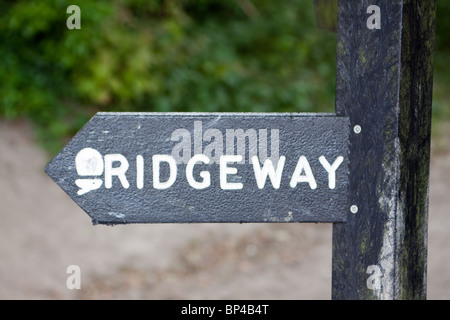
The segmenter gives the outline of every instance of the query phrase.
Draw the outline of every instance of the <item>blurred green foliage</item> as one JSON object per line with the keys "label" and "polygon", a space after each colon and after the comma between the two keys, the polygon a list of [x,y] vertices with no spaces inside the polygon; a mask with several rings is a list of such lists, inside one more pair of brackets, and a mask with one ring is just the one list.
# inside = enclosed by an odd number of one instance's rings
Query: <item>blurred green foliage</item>
{"label": "blurred green foliage", "polygon": [[[0,116],[8,118],[27,117],[33,120],[43,144],[51,153],[55,152],[98,111],[121,111],[272,112],[333,112],[335,83],[335,34],[317,29],[312,0],[273,1],[269,0],[83,0],[76,1],[58,0],[23,1],[1,0],[0,5]],[[447,68],[445,60],[450,50],[448,36],[450,1],[438,0],[441,24],[437,38],[437,70]],[[67,6],[77,4],[81,9],[81,30],[69,30],[66,26]],[[450,79],[447,74],[442,81]]]}

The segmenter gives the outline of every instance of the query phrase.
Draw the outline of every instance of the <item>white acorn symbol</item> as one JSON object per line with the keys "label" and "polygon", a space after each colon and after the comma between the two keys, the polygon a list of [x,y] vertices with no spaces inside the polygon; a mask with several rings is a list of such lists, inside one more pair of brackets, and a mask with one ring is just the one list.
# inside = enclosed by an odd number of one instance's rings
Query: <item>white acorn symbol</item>
{"label": "white acorn symbol", "polygon": [[[83,176],[98,176],[102,175],[104,167],[103,157],[97,150],[90,148],[85,148],[78,152],[75,158],[75,162],[76,168],[78,175]],[[98,189],[102,185],[103,181],[100,179],[78,179],[74,182],[80,189],[77,193],[78,195],[82,195],[90,191]]]}

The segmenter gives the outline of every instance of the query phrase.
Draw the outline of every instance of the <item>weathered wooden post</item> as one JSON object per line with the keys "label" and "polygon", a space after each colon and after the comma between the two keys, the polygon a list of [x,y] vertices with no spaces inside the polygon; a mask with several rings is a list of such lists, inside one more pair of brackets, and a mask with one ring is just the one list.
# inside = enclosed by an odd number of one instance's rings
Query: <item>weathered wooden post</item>
{"label": "weathered wooden post", "polygon": [[336,111],[338,115],[349,116],[351,124],[350,147],[350,165],[349,208],[347,224],[335,223],[333,227],[333,254],[332,299],[426,299],[428,191],[433,67],[432,60],[434,37],[436,0],[339,0],[337,58]]}

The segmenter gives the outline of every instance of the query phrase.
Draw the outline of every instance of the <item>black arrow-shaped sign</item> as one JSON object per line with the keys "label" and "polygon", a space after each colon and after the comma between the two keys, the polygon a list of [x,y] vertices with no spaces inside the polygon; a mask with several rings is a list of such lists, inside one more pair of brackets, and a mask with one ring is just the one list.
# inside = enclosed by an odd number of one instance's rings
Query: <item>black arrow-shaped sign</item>
{"label": "black arrow-shaped sign", "polygon": [[92,219],[94,224],[149,223],[257,222],[345,222],[349,206],[347,202],[349,119],[331,114],[265,114],[243,113],[239,114],[217,113],[97,113],[80,131],[73,139],[47,166],[45,171]]}

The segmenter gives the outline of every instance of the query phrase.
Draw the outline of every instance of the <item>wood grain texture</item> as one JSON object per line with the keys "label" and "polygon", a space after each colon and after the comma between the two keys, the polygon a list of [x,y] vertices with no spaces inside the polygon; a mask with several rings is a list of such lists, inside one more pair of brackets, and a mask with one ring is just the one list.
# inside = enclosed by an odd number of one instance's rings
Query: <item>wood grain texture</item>
{"label": "wood grain texture", "polygon": [[[332,298],[338,299],[426,299],[426,268],[429,166],[430,148],[432,85],[433,72],[432,63],[436,7],[435,0],[356,1],[352,0],[339,0],[337,57],[336,114],[349,116],[352,126],[358,124],[363,129],[359,135],[350,135],[350,192],[349,203],[357,205],[359,209],[357,214],[348,213],[348,224],[333,224],[333,263]],[[381,14],[381,29],[368,29],[366,22],[370,16],[366,10],[371,4],[379,6]]]}

